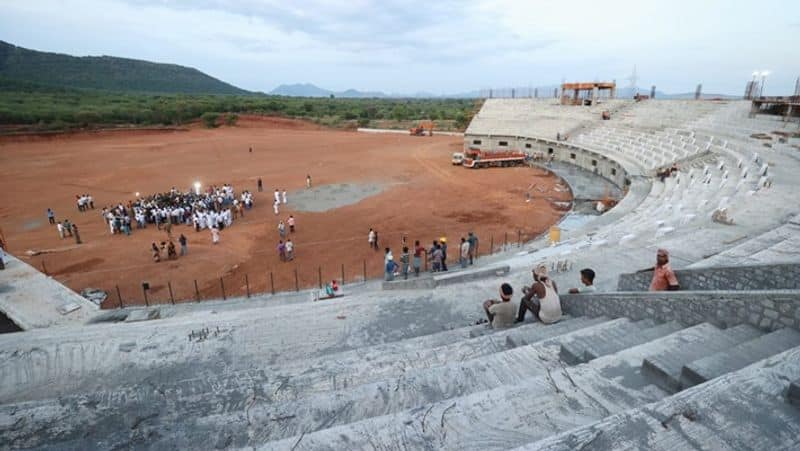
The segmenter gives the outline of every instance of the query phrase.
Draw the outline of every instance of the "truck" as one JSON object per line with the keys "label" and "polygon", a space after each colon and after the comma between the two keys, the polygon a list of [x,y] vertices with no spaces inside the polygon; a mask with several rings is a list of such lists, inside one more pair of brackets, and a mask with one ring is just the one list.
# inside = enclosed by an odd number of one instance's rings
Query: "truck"
{"label": "truck", "polygon": [[528,156],[523,152],[515,150],[483,150],[471,148],[464,152],[462,166],[469,168],[504,167],[520,165],[525,165]]}

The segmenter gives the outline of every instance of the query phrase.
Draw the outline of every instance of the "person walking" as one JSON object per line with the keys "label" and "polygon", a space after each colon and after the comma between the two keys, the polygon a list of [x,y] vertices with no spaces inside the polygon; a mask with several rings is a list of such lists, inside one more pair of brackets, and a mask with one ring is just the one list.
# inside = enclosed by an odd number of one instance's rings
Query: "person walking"
{"label": "person walking", "polygon": [[289,227],[289,231],[290,233],[294,233],[295,231],[295,217],[294,219],[293,215],[290,215],[287,221]]}
{"label": "person walking", "polygon": [[306,176],[306,185],[307,189],[311,189],[312,187],[312,180],[310,174]]}
{"label": "person walking", "polygon": [[65,236],[64,228],[61,222],[57,222],[56,224],[59,237],[63,240]]}
{"label": "person walking", "polygon": [[294,257],[294,245],[291,239],[287,239],[285,246],[286,254],[286,259],[290,261],[292,261]]}
{"label": "person walking", "polygon": [[63,227],[65,235],[66,236],[73,237],[71,224],[68,219],[65,219],[63,223]]}
{"label": "person walking", "polygon": [[261,178],[259,177],[257,180],[257,188],[258,192],[263,192],[263,183]]}
{"label": "person walking", "polygon": [[374,232],[374,249],[377,251],[379,249],[378,238],[378,234],[377,230],[375,231]]}
{"label": "person walking", "polygon": [[156,243],[154,241],[151,246],[152,257],[154,262],[160,262],[160,250]]}
{"label": "person walking", "polygon": [[181,248],[180,253],[181,256],[186,256],[188,253],[188,249],[187,245],[188,241],[186,237],[182,234],[181,234],[178,240]]}
{"label": "person walking", "polygon": [[375,246],[375,233],[373,229],[371,228],[370,227],[368,234],[368,243],[370,248],[374,248]]}
{"label": "person walking", "polygon": [[72,234],[74,234],[76,244],[82,244],[79,233],[78,228],[76,224],[72,224]]}
{"label": "person walking", "polygon": [[49,223],[49,224],[53,225],[56,223],[55,218],[54,212],[49,208],[47,210],[47,216]]}
{"label": "person walking", "polygon": [[281,240],[280,239],[277,249],[279,256],[280,261],[285,262],[286,260],[286,247],[283,241]]}
{"label": "person walking", "polygon": [[219,243],[220,239],[220,232],[216,225],[212,225],[210,230],[212,238],[212,244],[216,245],[217,244]]}
{"label": "person walking", "polygon": [[283,221],[280,221],[277,228],[278,228],[279,235],[281,239],[285,239],[286,235],[286,227]]}
{"label": "person walking", "polygon": [[283,204],[287,204],[287,191],[284,189],[283,188],[281,199]]}

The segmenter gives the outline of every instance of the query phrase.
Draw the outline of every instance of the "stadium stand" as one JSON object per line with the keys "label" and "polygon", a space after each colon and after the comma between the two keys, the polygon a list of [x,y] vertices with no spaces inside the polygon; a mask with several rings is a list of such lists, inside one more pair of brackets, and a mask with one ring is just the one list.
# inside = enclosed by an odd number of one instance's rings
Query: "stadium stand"
{"label": "stadium stand", "polygon": [[[792,286],[773,265],[800,265],[800,206],[796,201],[798,161],[794,138],[767,146],[749,136],[794,127],[771,119],[749,119],[747,102],[666,101],[622,102],[596,107],[568,107],[531,99],[490,99],[465,134],[465,147],[484,137],[513,136],[512,144],[551,147],[566,164],[579,148],[611,159],[626,158],[627,195],[611,211],[563,231],[559,244],[542,237],[512,251],[479,259],[476,271],[502,263],[511,269],[507,275],[426,289],[382,291],[376,282],[350,287],[346,298],[312,303],[306,293],[182,305],[91,312],[89,323],[65,324],[0,335],[0,438],[8,448],[97,449],[473,449],[798,449],[800,441],[800,290],[772,288]],[[553,267],[562,260],[571,263],[552,275],[561,288],[577,284],[579,267],[596,268],[599,294],[561,296],[566,317],[554,325],[529,322],[500,331],[472,325],[482,314],[480,302],[495,296],[501,280],[518,287],[530,282],[530,267],[543,261]],[[675,269],[689,268],[699,283],[729,267],[754,273],[746,291],[724,286],[681,292],[616,292],[618,277],[652,265],[656,247],[669,248]],[[676,163],[678,172],[661,182],[652,171]],[[725,207],[734,224],[717,223],[711,215]],[[614,105],[612,120],[600,121],[598,112]],[[616,183],[623,179],[598,171],[595,175]],[[555,141],[554,133],[568,134],[567,142]]]}

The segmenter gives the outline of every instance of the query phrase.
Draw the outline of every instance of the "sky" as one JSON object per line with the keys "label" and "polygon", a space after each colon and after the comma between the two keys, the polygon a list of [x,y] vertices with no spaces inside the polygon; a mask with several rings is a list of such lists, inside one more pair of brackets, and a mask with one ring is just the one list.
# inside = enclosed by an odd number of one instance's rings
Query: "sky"
{"label": "sky", "polygon": [[638,76],[637,86],[647,90],[652,85],[667,93],[693,92],[699,82],[706,93],[742,94],[754,71],[767,71],[765,95],[791,94],[800,71],[800,0],[670,0],[666,1],[594,0],[579,1],[451,0],[420,2],[401,0],[107,0],[0,0],[0,39],[25,48],[77,55],[108,55],[190,66],[244,89],[268,92],[280,84],[309,83],[338,92],[350,88],[409,94],[420,92],[451,94],[491,88],[555,85],[565,81],[617,80],[618,86],[628,86],[634,65]]}

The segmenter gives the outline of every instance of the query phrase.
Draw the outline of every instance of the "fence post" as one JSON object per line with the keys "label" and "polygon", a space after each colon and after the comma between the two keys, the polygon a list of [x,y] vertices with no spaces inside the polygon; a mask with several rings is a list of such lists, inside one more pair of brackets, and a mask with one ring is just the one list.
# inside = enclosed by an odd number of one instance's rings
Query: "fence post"
{"label": "fence post", "polygon": [[173,306],[175,303],[173,292],[171,285],[171,281],[168,281],[168,286],[170,297],[170,299]]}
{"label": "fence post", "polygon": [[318,273],[319,289],[322,289],[322,285],[321,270],[321,266],[318,266]]}
{"label": "fence post", "polygon": [[423,250],[424,267],[424,271],[427,272],[428,270],[428,255],[427,251]]}
{"label": "fence post", "polygon": [[504,238],[503,251],[505,251],[508,243],[508,234],[506,231],[504,234]]}
{"label": "fence post", "polygon": [[200,294],[198,286],[196,279],[194,281],[194,285],[196,293],[196,301],[199,302],[200,302]]}
{"label": "fence post", "polygon": [[251,298],[250,297],[249,279],[247,274],[245,274],[246,291],[247,297],[247,298]]}
{"label": "fence post", "polygon": [[295,283],[296,287],[296,291],[299,292],[299,284],[297,268],[294,269]]}
{"label": "fence post", "polygon": [[274,280],[273,273],[274,272],[270,272],[271,293],[273,296],[275,293]]}
{"label": "fence post", "polygon": [[341,284],[344,285],[345,283],[345,272],[344,265],[342,262],[341,267]]}
{"label": "fence post", "polygon": [[522,243],[521,236],[521,230],[518,230],[518,247],[521,247]]}
{"label": "fence post", "polygon": [[363,281],[366,282],[367,280],[367,273],[366,264],[366,260],[363,260]]}
{"label": "fence post", "polygon": [[144,285],[142,285],[142,289],[143,291],[145,304],[149,307],[149,303],[147,295],[147,289],[145,289]]}
{"label": "fence post", "polygon": [[491,239],[489,255],[492,255],[494,251],[494,246],[493,235],[491,235]]}
{"label": "fence post", "polygon": [[226,296],[225,289],[222,276],[221,278],[220,276],[220,282],[223,299],[224,300],[226,300]]}
{"label": "fence post", "polygon": [[116,289],[117,295],[118,296],[119,308],[123,308],[124,307],[123,302],[121,296],[120,290],[118,285],[116,285]]}

